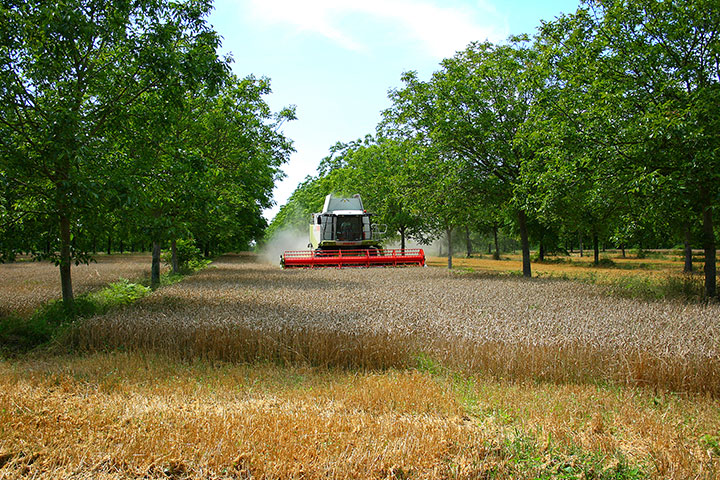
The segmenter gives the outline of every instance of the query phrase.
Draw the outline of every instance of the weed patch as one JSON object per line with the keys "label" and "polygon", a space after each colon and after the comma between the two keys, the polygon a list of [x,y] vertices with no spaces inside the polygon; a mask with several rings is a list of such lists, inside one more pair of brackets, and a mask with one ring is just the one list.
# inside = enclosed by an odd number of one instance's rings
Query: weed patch
{"label": "weed patch", "polygon": [[601,268],[612,268],[616,267],[616,264],[612,259],[605,257],[599,259],[597,264],[593,264],[593,266]]}
{"label": "weed patch", "polygon": [[641,276],[616,277],[609,280],[609,294],[621,297],[634,299],[653,300],[661,300],[665,299],[696,303],[705,299],[705,293],[703,280],[700,276],[689,274],[669,274],[661,277]]}
{"label": "weed patch", "polygon": [[703,447],[706,448],[709,455],[713,455],[720,458],[720,435],[714,435],[706,434],[701,437],[700,442]]}
{"label": "weed patch", "polygon": [[439,375],[445,372],[445,368],[435,359],[430,355],[426,353],[421,353],[416,356],[416,367],[418,371],[432,375]]}
{"label": "weed patch", "polygon": [[92,313],[101,313],[115,306],[130,304],[139,299],[151,293],[151,289],[148,287],[139,283],[132,283],[126,279],[122,279],[117,282],[111,284],[103,290],[88,294],[87,299],[95,305],[96,311]]}

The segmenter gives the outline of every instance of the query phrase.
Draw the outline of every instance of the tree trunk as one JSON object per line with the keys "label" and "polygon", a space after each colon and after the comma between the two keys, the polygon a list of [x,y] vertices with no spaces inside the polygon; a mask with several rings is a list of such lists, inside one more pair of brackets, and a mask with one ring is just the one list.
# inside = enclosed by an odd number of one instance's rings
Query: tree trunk
{"label": "tree trunk", "polygon": [[544,243],[541,241],[539,245],[539,261],[542,262],[545,260],[545,250]]}
{"label": "tree trunk", "polygon": [[705,292],[708,299],[717,297],[716,278],[716,246],[712,215],[712,204],[705,195],[703,214],[703,244],[705,256],[704,275],[705,273]]}
{"label": "tree trunk", "polygon": [[578,235],[579,241],[579,251],[580,257],[583,257],[584,253],[583,245],[583,241],[582,234],[580,234]]}
{"label": "tree trunk", "polygon": [[465,228],[466,240],[467,259],[468,257],[469,259],[472,255],[472,243],[471,241],[469,228],[467,225]]}
{"label": "tree trunk", "polygon": [[176,239],[174,237],[171,241],[171,255],[172,273],[174,274],[178,274],[180,273],[178,260],[177,253]]}
{"label": "tree trunk", "polygon": [[622,258],[626,258],[625,244],[621,244]]}
{"label": "tree trunk", "polygon": [[401,250],[405,250],[406,246],[406,241],[405,234],[406,228],[405,226],[401,226],[399,230],[401,237]]}
{"label": "tree trunk", "polygon": [[120,240],[119,244],[119,248],[120,254],[123,254],[124,252],[124,244],[123,240]]}
{"label": "tree trunk", "polygon": [[494,242],[495,249],[493,258],[496,260],[500,260],[500,256],[498,238],[498,226],[494,224],[493,228]]}
{"label": "tree trunk", "polygon": [[448,260],[448,269],[452,269],[452,229],[448,228],[446,231],[448,246],[447,258]]}
{"label": "tree trunk", "polygon": [[111,251],[112,239],[111,235],[108,235],[107,248],[107,254],[110,255],[111,255]]}
{"label": "tree trunk", "polygon": [[597,265],[599,264],[599,239],[598,234],[594,232],[593,235],[593,240],[594,260],[594,264]]}
{"label": "tree trunk", "polygon": [[157,288],[160,283],[160,265],[161,249],[159,241],[154,241],[152,245],[152,256],[151,279],[151,288]]}
{"label": "tree trunk", "polygon": [[60,242],[61,246],[60,251],[60,273],[62,296],[63,304],[66,309],[72,308],[74,301],[71,276],[71,262],[70,247],[71,243],[70,220],[68,216],[61,213],[60,218]]}
{"label": "tree trunk", "polygon": [[522,252],[523,276],[529,278],[531,277],[530,253],[527,226],[527,219],[524,211],[520,210],[518,213],[518,218],[520,234],[521,238]]}
{"label": "tree trunk", "polygon": [[205,258],[209,257],[210,253],[210,246],[209,241],[204,244],[204,256]]}
{"label": "tree trunk", "polygon": [[683,222],[684,236],[684,273],[690,273],[693,271],[692,258],[691,232],[689,222]]}

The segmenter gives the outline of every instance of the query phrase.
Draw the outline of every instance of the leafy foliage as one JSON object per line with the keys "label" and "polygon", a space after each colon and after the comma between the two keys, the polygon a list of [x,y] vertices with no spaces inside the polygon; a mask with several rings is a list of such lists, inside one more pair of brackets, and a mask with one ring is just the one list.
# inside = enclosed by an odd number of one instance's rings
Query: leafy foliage
{"label": "leafy foliage", "polygon": [[[176,242],[176,246],[177,260],[181,271],[187,271],[191,269],[193,264],[194,264],[202,259],[202,253],[195,243],[194,239],[178,239]],[[166,264],[170,265],[172,261],[172,256],[170,251],[168,251],[163,255],[163,259]]]}

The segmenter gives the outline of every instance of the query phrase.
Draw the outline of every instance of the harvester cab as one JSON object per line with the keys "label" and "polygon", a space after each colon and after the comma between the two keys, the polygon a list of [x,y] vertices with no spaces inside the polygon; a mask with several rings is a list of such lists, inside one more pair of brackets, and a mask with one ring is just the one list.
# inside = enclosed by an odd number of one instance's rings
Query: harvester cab
{"label": "harvester cab", "polygon": [[310,226],[310,241],[309,248],[323,250],[380,249],[379,229],[371,223],[371,215],[364,210],[360,195],[356,194],[349,198],[339,197],[328,195],[325,200],[323,211],[312,215],[312,222]]}
{"label": "harvester cab", "polygon": [[424,265],[425,260],[423,251],[419,249],[409,250],[383,250],[379,240],[386,230],[386,226],[371,223],[371,214],[365,211],[359,193],[349,197],[336,197],[329,194],[325,200],[323,212],[312,214],[309,233],[310,241],[308,247],[312,249],[307,251],[286,251],[281,257],[282,268],[305,267],[382,266],[413,265]]}

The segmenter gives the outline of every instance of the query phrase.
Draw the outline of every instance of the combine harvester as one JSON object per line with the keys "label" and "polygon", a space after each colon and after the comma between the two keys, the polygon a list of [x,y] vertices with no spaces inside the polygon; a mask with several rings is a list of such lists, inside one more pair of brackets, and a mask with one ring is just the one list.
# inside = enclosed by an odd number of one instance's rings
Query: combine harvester
{"label": "combine harvester", "polygon": [[326,196],[323,212],[313,214],[310,226],[310,250],[298,251],[287,251],[282,254],[280,263],[283,268],[354,267],[425,265],[425,257],[423,249],[382,249],[378,239],[384,233],[377,225],[370,222],[371,215],[364,210],[360,196],[356,194],[349,198]]}

